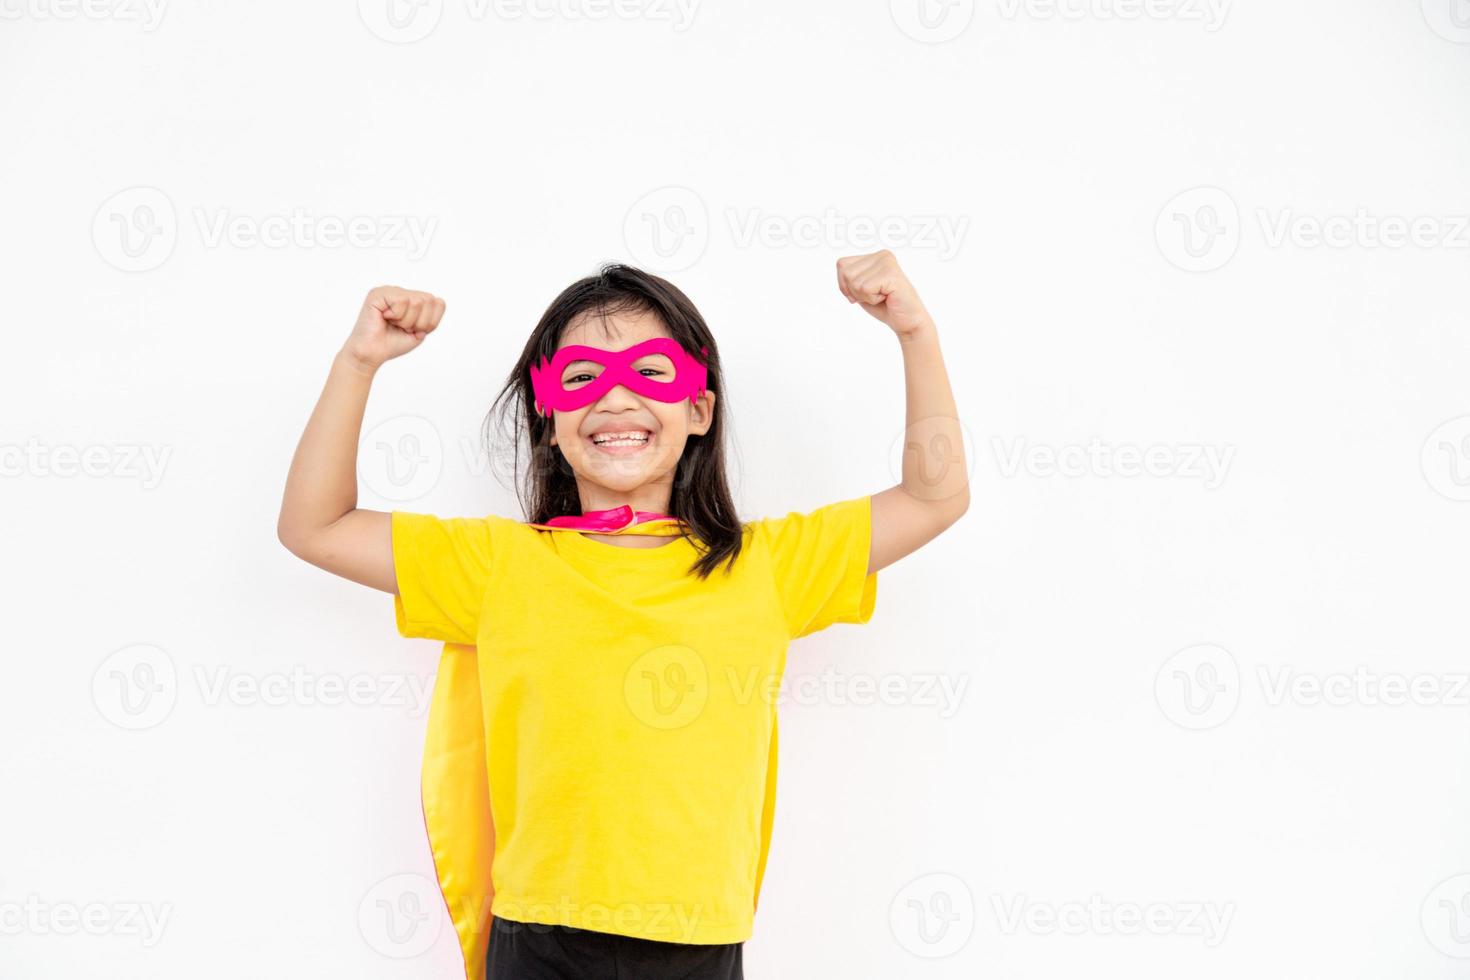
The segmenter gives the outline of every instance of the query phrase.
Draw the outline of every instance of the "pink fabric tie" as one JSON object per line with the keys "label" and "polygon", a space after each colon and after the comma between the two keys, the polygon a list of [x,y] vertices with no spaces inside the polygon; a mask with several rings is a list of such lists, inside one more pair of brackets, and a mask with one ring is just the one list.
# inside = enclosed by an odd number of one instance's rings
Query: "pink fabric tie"
{"label": "pink fabric tie", "polygon": [[588,511],[580,515],[568,515],[551,518],[545,523],[526,522],[529,526],[550,530],[571,530],[581,532],[607,534],[630,533],[681,534],[679,518],[659,512],[635,511],[629,504],[614,508]]}

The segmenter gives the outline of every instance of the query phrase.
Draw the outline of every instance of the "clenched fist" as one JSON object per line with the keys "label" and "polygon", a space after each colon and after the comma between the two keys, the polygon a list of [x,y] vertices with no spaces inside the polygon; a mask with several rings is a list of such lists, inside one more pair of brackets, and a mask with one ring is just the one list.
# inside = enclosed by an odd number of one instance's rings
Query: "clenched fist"
{"label": "clenched fist", "polygon": [[925,327],[931,319],[915,288],[901,269],[893,253],[885,249],[871,254],[844,257],[837,260],[838,285],[844,296],[851,302],[859,303],[864,310],[888,326],[903,340]]}
{"label": "clenched fist", "polygon": [[342,350],[364,367],[374,369],[389,360],[413,350],[439,325],[446,307],[445,300],[426,292],[405,289],[395,286],[378,286],[368,292],[356,323]]}

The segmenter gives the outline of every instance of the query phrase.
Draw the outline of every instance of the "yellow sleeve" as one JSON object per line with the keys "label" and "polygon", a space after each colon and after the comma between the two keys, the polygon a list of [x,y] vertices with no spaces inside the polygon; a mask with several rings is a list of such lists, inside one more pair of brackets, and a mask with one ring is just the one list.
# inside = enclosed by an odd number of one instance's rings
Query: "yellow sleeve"
{"label": "yellow sleeve", "polygon": [[431,515],[394,511],[391,517],[392,548],[398,591],[394,598],[396,626],[402,636],[466,644],[475,644],[480,612],[488,584],[491,553],[489,523],[485,518],[439,518]]}
{"label": "yellow sleeve", "polygon": [[877,573],[867,573],[871,543],[871,497],[865,496],[826,505],[806,513],[789,512],[785,517],[766,519],[758,523],[770,554],[776,586],[792,639],[822,630],[834,623],[865,623],[871,618],[876,601]]}

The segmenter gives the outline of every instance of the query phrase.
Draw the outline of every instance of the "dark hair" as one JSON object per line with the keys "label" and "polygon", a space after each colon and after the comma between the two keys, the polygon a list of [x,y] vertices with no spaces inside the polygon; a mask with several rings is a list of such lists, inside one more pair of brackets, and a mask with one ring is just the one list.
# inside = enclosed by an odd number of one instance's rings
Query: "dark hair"
{"label": "dark hair", "polygon": [[550,444],[555,420],[536,415],[529,366],[554,356],[564,332],[579,314],[599,316],[606,332],[607,316],[620,312],[653,312],[684,349],[707,366],[707,388],[715,394],[711,426],[705,435],[690,435],[675,470],[668,513],[689,525],[686,534],[701,554],[689,571],[705,579],[726,558],[732,565],[742,546],[743,528],[735,510],[726,475],[724,444],[726,401],[718,347],[701,314],[685,294],[669,281],[628,265],[610,263],[561,291],[544,312],[485,418],[485,436],[494,459],[492,427],[499,406],[502,421],[508,420],[515,467],[519,475],[522,445],[529,446],[529,467],[514,480],[517,498],[530,523],[543,523],[552,517],[582,513],[574,474],[559,448]]}

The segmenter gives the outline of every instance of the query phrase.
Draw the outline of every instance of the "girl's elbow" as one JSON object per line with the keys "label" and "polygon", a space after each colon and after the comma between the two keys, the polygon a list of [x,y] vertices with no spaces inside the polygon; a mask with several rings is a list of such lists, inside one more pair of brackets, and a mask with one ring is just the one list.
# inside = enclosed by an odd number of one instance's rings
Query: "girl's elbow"
{"label": "girl's elbow", "polygon": [[310,535],[304,532],[296,525],[289,521],[283,516],[277,522],[277,538],[281,545],[293,555],[304,560],[310,560],[307,556],[310,550]]}
{"label": "girl's elbow", "polygon": [[967,483],[962,489],[946,501],[945,511],[946,527],[955,523],[967,512],[970,502],[970,491]]}

